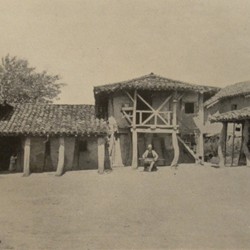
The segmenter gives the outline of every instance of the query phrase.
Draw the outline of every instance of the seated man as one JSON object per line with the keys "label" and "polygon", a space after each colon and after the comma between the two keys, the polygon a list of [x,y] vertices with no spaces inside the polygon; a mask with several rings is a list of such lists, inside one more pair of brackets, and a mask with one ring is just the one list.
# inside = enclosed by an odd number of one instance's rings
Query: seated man
{"label": "seated man", "polygon": [[157,171],[157,169],[156,162],[158,158],[158,154],[152,149],[152,145],[150,144],[149,144],[146,151],[145,152],[142,157],[144,161],[144,171],[149,171],[149,172],[153,171]]}

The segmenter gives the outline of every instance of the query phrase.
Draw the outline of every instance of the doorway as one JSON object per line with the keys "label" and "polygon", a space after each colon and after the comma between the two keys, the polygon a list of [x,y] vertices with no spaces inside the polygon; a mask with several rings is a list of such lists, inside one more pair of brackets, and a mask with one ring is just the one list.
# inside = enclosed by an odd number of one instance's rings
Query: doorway
{"label": "doorway", "polygon": [[16,155],[19,157],[21,157],[21,138],[17,137],[0,137],[0,171],[8,171],[9,167],[10,159],[11,155]]}

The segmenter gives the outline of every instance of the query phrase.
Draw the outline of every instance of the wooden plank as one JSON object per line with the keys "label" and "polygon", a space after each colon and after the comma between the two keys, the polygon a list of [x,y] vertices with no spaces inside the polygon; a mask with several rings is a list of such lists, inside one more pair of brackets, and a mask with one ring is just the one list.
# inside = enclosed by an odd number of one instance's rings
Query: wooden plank
{"label": "wooden plank", "polygon": [[59,140],[59,144],[58,161],[56,175],[56,176],[60,176],[62,175],[64,171],[65,155],[65,146],[64,137],[60,137]]}
{"label": "wooden plank", "polygon": [[29,137],[27,137],[26,139],[25,137],[24,148],[24,161],[23,172],[23,176],[25,176],[25,177],[30,175],[30,149],[31,141]]}
{"label": "wooden plank", "polygon": [[97,140],[98,146],[98,172],[99,174],[103,174],[104,173],[105,159],[105,141],[103,137],[99,137]]}

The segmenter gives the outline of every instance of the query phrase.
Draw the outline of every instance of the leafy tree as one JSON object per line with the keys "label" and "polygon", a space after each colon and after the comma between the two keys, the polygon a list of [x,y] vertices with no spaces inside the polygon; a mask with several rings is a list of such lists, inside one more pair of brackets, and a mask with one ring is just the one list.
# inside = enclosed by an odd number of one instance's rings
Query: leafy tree
{"label": "leafy tree", "polygon": [[61,83],[57,83],[60,79],[58,75],[50,75],[45,71],[38,73],[35,70],[35,68],[29,66],[28,60],[20,59],[8,55],[2,58],[2,63],[0,66],[0,93],[3,99],[10,103],[52,103],[54,99],[59,99],[58,96],[61,92],[61,87],[66,84]]}

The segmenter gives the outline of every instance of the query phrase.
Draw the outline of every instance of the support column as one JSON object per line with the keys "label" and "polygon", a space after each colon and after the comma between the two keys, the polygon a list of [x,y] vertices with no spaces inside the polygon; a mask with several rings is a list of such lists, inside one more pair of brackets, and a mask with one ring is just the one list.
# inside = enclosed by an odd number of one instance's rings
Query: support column
{"label": "support column", "polygon": [[244,125],[243,132],[243,151],[246,157],[246,166],[249,167],[250,167],[250,152],[248,148],[249,132],[249,127],[250,123],[249,120],[246,120]]}
{"label": "support column", "polygon": [[105,159],[105,139],[103,137],[99,137],[98,140],[98,172],[99,174],[103,174],[104,173]]}
{"label": "support column", "polygon": [[199,95],[199,112],[198,110],[200,124],[199,125],[199,130],[200,132],[198,141],[199,151],[199,157],[201,157],[201,161],[204,162],[204,132],[203,134],[204,126],[204,95],[205,94],[201,93]]}
{"label": "support column", "polygon": [[180,153],[178,141],[177,136],[177,104],[178,102],[175,98],[173,101],[173,127],[172,138],[172,142],[174,150],[174,156],[173,160],[171,164],[171,167],[177,167],[178,165],[179,157]]}
{"label": "support column", "polygon": [[174,156],[173,160],[171,164],[171,167],[177,167],[178,165],[179,157],[180,153],[178,141],[177,136],[176,129],[174,132],[173,130],[172,136],[172,140],[174,151]]}
{"label": "support column", "polygon": [[133,149],[132,154],[132,168],[136,169],[138,166],[138,135],[136,129],[133,129],[132,132],[132,151]]}
{"label": "support column", "polygon": [[56,176],[60,176],[62,175],[64,170],[65,154],[65,146],[64,137],[60,137],[59,140],[59,145],[58,162],[57,167]]}
{"label": "support column", "polygon": [[225,167],[226,159],[226,147],[227,131],[227,123],[224,122],[223,125],[221,132],[220,137],[218,148],[219,165],[221,167]]}
{"label": "support column", "polygon": [[135,90],[134,93],[133,113],[133,117],[132,132],[132,168],[136,169],[138,166],[138,135],[136,129],[136,116],[137,98],[137,90]]}
{"label": "support column", "polygon": [[29,176],[30,174],[30,146],[31,142],[30,138],[27,137],[25,140],[24,147],[24,161],[23,172],[23,176]]}

